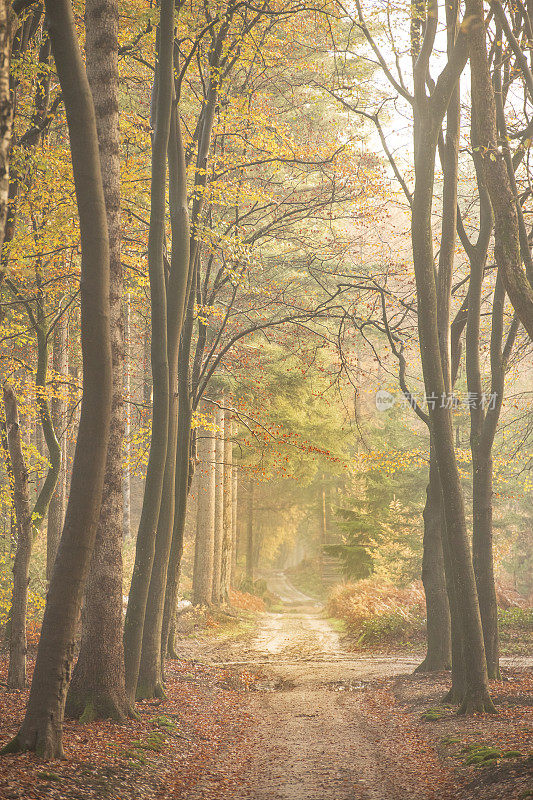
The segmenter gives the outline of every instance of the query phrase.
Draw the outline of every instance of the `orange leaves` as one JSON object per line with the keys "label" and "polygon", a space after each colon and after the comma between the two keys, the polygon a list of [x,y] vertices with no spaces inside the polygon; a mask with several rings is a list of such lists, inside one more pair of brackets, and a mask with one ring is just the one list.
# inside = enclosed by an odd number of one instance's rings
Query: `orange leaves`
{"label": "orange leaves", "polygon": [[[0,779],[0,799],[19,798],[40,800],[51,797],[83,797],[87,800],[97,800],[102,797],[103,787],[109,796],[120,800],[134,796],[146,798],[166,798],[181,796],[205,774],[219,748],[238,751],[244,741],[246,720],[242,713],[238,690],[245,689],[253,683],[255,677],[244,672],[237,679],[219,669],[185,661],[167,663],[167,701],[137,703],[139,718],[123,724],[106,721],[83,724],[66,720],[64,739],[66,759],[45,765],[37,757],[27,754],[3,757]],[[0,688],[0,739],[3,743],[15,732],[23,710],[27,693],[9,693]],[[0,676],[5,677],[5,658],[0,665]]]}
{"label": "orange leaves", "polygon": [[260,598],[245,592],[237,591],[239,590],[230,587],[229,594],[229,600],[232,607],[239,609],[251,611],[265,611],[266,607],[264,601]]}

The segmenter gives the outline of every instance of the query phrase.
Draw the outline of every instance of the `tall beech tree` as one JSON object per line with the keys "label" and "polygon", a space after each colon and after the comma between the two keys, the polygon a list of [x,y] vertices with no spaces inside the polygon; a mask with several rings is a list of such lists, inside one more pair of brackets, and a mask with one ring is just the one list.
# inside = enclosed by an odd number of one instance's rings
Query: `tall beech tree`
{"label": "tall beech tree", "polygon": [[[458,26],[458,4],[445,7],[448,33],[448,60],[429,95],[426,91],[430,57],[434,45],[438,21],[438,1],[428,4],[424,36],[414,68],[415,180],[412,210],[412,241],[418,305],[418,330],[426,396],[434,398],[444,397],[451,392],[450,365],[442,362],[443,345],[449,350],[449,338],[444,345],[442,338],[445,328],[443,318],[449,318],[449,293],[452,289],[449,263],[437,280],[446,287],[446,301],[438,306],[433,255],[432,228],[432,213],[436,150],[441,124],[467,59],[466,26]],[[461,711],[494,711],[490,698],[482,629],[474,574],[469,544],[462,490],[455,452],[451,410],[444,404],[432,402],[429,413],[444,502],[445,529],[453,583],[460,612],[460,622],[463,638],[463,655],[465,674],[465,688]]]}
{"label": "tall beech tree", "polygon": [[[47,523],[47,555],[46,574],[48,582],[51,577],[64,520],[66,493],[66,449],[67,401],[64,389],[57,387],[51,402],[51,418],[54,431],[61,448],[61,459],[60,474],[49,504]],[[66,376],[68,372],[68,348],[69,332],[68,317],[66,313],[59,317],[54,327],[53,344],[53,370],[56,376]]]}
{"label": "tall beech tree", "polygon": [[223,467],[222,472],[222,536],[221,559],[221,577],[220,592],[222,599],[226,600],[231,586],[232,574],[232,566],[234,562],[235,546],[232,523],[232,512],[233,508],[232,497],[233,484],[232,477],[232,415],[230,411],[226,411],[224,417],[224,434],[222,454]]}
{"label": "tall beech tree", "polygon": [[12,387],[5,385],[3,391],[6,431],[13,481],[14,508],[16,517],[17,547],[13,567],[13,588],[9,624],[9,663],[7,685],[9,689],[20,690],[26,688],[26,656],[27,652],[26,625],[30,558],[32,546],[32,512],[29,493],[28,474],[22,447],[17,400]]}
{"label": "tall beech tree", "polygon": [[225,429],[224,410],[219,406],[216,410],[215,423],[217,429],[216,436],[215,469],[215,509],[214,548],[213,585],[212,603],[219,605],[223,598],[223,589],[221,581],[222,569],[223,534],[224,484],[224,437]]}
{"label": "tall beech tree", "polygon": [[165,240],[167,155],[169,144],[173,90],[173,61],[174,3],[170,0],[161,0],[158,30],[158,46],[153,90],[152,151],[148,253],[151,307],[151,360],[153,391],[152,430],[149,458],[146,474],[142,512],[138,530],[135,561],[124,628],[125,671],[127,695],[131,702],[135,700],[140,665],[144,623],[153,562],[165,471],[169,425],[169,368],[167,342],[167,303],[164,258]]}
{"label": "tall beech tree", "polygon": [[168,152],[169,176],[169,199],[172,241],[171,260],[167,288],[167,339],[169,374],[169,394],[168,398],[169,420],[167,450],[163,487],[163,493],[156,536],[154,559],[148,594],[137,692],[137,696],[146,697],[160,696],[164,693],[163,686],[161,644],[167,576],[175,514],[175,481],[177,450],[178,416],[177,375],[179,350],[185,301],[189,285],[190,238],[185,157],[178,107],[174,104],[171,115],[170,137]]}
{"label": "tall beech tree", "polygon": [[86,50],[87,73],[94,101],[110,250],[110,313],[113,378],[113,396],[104,487],[100,517],[86,590],[81,645],[67,696],[66,713],[86,720],[110,717],[121,720],[132,712],[125,693],[124,658],[122,631],[123,603],[122,547],[123,539],[123,470],[122,465],[124,430],[123,374],[124,367],[123,276],[121,257],[121,217],[118,45],[118,5],[116,0],[87,0],[85,8]]}
{"label": "tall beech tree", "polygon": [[47,598],[37,656],[26,713],[19,731],[4,751],[33,750],[45,758],[63,757],[62,726],[66,693],[70,679],[77,626],[99,518],[105,470],[112,397],[112,367],[109,321],[109,247],[105,204],[100,167],[97,130],[92,97],[78,43],[72,7],[68,0],[56,0],[46,3],[49,34],[67,116],[81,235],[81,336],[83,360],[83,398],[65,522]]}
{"label": "tall beech tree", "polygon": [[200,427],[197,434],[199,466],[201,477],[198,484],[197,519],[196,523],[197,527],[195,545],[193,583],[193,602],[197,605],[212,605],[213,591],[214,545],[215,511],[215,487],[216,477],[215,460],[216,454],[215,437],[212,430],[206,427]]}
{"label": "tall beech tree", "polygon": [[[408,93],[402,76],[399,81],[392,75],[365,22],[361,5],[357,2],[359,23],[393,87],[413,107],[415,184],[411,205],[411,235],[417,294],[418,333],[426,396],[433,399],[429,406],[431,432],[444,502],[444,556],[449,568],[449,586],[453,592],[463,644],[464,686],[460,711],[465,712],[495,710],[490,697],[482,627],[474,572],[468,537],[463,495],[455,451],[451,409],[437,400],[451,393],[450,325],[450,304],[452,257],[441,258],[436,276],[434,263],[432,217],[436,155],[442,123],[449,106],[456,102],[458,80],[468,58],[468,33],[472,23],[470,6],[467,2],[463,23],[459,25],[459,3],[446,4],[447,60],[436,81],[429,76],[429,63],[434,48],[439,16],[439,0],[431,0],[426,9],[415,7],[411,32],[424,31],[414,49],[413,94]],[[456,222],[454,213],[450,221],[445,250],[453,252]],[[455,193],[457,188],[450,184],[450,192]]]}

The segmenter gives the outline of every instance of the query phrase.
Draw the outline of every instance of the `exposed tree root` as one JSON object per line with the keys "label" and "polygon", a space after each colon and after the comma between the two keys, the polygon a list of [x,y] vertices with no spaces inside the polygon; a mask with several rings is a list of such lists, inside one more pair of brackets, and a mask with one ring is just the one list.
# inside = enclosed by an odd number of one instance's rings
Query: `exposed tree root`
{"label": "exposed tree root", "polygon": [[77,692],[69,691],[65,712],[66,716],[73,719],[78,719],[82,724],[92,722],[96,720],[110,719],[121,723],[129,719],[134,719],[138,718],[136,711],[126,698],[111,692],[93,691],[88,690],[83,692]]}
{"label": "exposed tree root", "polygon": [[451,664],[447,661],[441,658],[432,658],[427,655],[423,661],[415,669],[413,674],[421,673],[442,672],[451,669]]}
{"label": "exposed tree root", "polygon": [[495,714],[497,711],[491,698],[487,691],[476,689],[468,689],[457,712],[460,715],[469,715],[477,713],[488,713]]}

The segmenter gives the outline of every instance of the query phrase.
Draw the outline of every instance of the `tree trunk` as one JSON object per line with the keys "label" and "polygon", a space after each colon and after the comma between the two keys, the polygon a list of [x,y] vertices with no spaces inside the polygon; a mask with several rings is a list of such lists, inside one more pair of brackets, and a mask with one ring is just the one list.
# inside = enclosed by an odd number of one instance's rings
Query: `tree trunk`
{"label": "tree trunk", "polygon": [[447,536],[449,544],[451,565],[461,616],[461,623],[464,634],[464,650],[466,689],[461,711],[493,711],[494,707],[490,698],[479,607],[467,531],[462,489],[455,453],[451,411],[436,400],[446,395],[446,386],[443,373],[437,324],[437,303],[434,267],[431,219],[436,148],[438,131],[434,119],[427,120],[425,108],[418,120],[419,138],[415,156],[415,171],[416,177],[412,213],[412,240],[417,292],[419,337],[425,387],[427,397],[436,399],[430,407],[430,421],[443,494]]}
{"label": "tree trunk", "polygon": [[[424,525],[422,576],[426,600],[427,638],[427,652],[424,660],[415,671],[420,672],[442,671],[451,668],[451,625],[445,575],[441,528],[443,521],[442,496],[438,472],[434,457],[430,455],[429,479],[426,491],[426,502],[423,515]],[[432,449],[430,444],[430,454]]]}
{"label": "tree trunk", "polygon": [[[480,359],[480,335],[482,292],[485,264],[485,260],[472,258],[469,294],[468,322],[466,336],[466,362],[467,386],[470,398],[470,442],[473,470],[473,560],[482,624],[488,675],[492,678],[499,678],[498,618],[493,563],[492,538],[492,440],[485,442],[486,417],[483,400],[483,389]],[[499,276],[498,289],[504,290]],[[472,138],[475,143],[476,139],[473,125]],[[497,347],[501,348],[501,337]],[[494,339],[494,329],[491,338]]]}
{"label": "tree trunk", "polygon": [[[191,429],[192,411],[188,397],[179,393],[178,440],[176,459],[176,484],[175,488],[176,504],[171,548],[169,560],[162,630],[162,653],[168,652],[171,657],[178,657],[175,651],[174,634],[174,623],[176,611],[181,563],[190,484],[193,467],[191,463]],[[184,400],[182,405],[182,396]]]}
{"label": "tree trunk", "polygon": [[221,600],[228,601],[231,584],[233,556],[232,502],[232,421],[231,412],[226,412],[224,424],[223,457],[222,518],[222,542],[221,575]]}
{"label": "tree trunk", "polygon": [[110,247],[110,312],[113,377],[113,396],[104,488],[99,522],[86,590],[81,645],[67,697],[66,713],[83,721],[107,718],[122,720],[130,713],[130,705],[125,695],[124,656],[122,637],[123,576],[122,553],[123,531],[123,480],[122,467],[124,428],[123,378],[124,362],[124,337],[122,305],[123,274],[121,261],[119,87],[118,62],[118,6],[115,0],[87,0],[85,10],[87,72],[94,100]]}
{"label": "tree trunk", "polygon": [[10,88],[10,60],[14,23],[14,17],[11,7],[11,3],[6,0],[0,0],[0,252],[4,243],[8,206],[9,184],[9,157],[11,146],[13,113]]}
{"label": "tree trunk", "polygon": [[195,316],[195,301],[196,295],[194,290],[195,270],[196,265],[191,263],[185,316],[181,337],[177,369],[178,405],[178,421],[175,478],[175,509],[164,606],[161,639],[163,656],[168,650],[169,655],[176,658],[175,645],[175,624],[181,561],[183,550],[185,527],[187,517],[188,501],[191,484],[195,471],[196,440],[191,428],[193,411],[191,385],[190,358]]}
{"label": "tree trunk", "polygon": [[[443,535],[442,541],[447,593],[450,612],[451,632],[451,687],[442,700],[449,703],[460,704],[465,696],[466,686],[465,666],[461,614],[452,566],[450,547],[447,536]],[[446,522],[443,510],[442,509],[441,528],[443,534]]]}
{"label": "tree trunk", "polygon": [[510,301],[529,336],[533,339],[533,289],[522,266],[519,226],[516,202],[503,151],[499,148],[494,85],[491,77],[487,50],[483,0],[469,0],[465,12],[469,20],[468,30],[470,63],[472,104],[476,119],[479,150],[494,214],[495,260],[501,273]]}
{"label": "tree trunk", "polygon": [[130,464],[131,452],[131,370],[132,366],[131,349],[131,298],[129,292],[125,298],[124,307],[124,418],[124,452],[126,460],[123,475],[123,538],[125,542],[131,536],[131,468]]}
{"label": "tree trunk", "polygon": [[215,416],[215,424],[217,428],[215,451],[215,504],[213,583],[212,603],[219,605],[224,599],[224,586],[222,580],[222,570],[224,527],[224,436],[225,429],[224,420],[224,413],[221,408],[217,408]]}
{"label": "tree trunk", "polygon": [[49,505],[58,481],[61,465],[61,447],[57,439],[50,411],[48,400],[45,394],[48,376],[48,354],[49,340],[44,310],[39,302],[35,327],[37,339],[37,350],[36,391],[40,425],[38,429],[41,435],[40,452],[44,454],[43,436],[48,451],[49,465],[44,481],[37,495],[32,514],[34,532],[39,530],[48,511]]}
{"label": "tree trunk", "polygon": [[[65,445],[67,438],[65,429],[67,408],[66,388],[62,386],[52,400],[51,404],[52,424],[59,442],[61,450],[61,465],[57,482],[49,505],[47,525],[47,554],[46,573],[47,583],[51,578],[64,519],[65,495],[65,472],[66,468],[65,459]],[[64,313],[57,321],[54,329],[53,346],[53,372],[64,379],[68,377],[68,316]]]}
{"label": "tree trunk", "polygon": [[162,659],[165,655],[161,650],[163,616],[167,577],[175,513],[175,478],[177,443],[177,399],[174,388],[175,384],[175,373],[172,369],[171,378],[172,396],[169,400],[169,420],[167,452],[167,460],[163,484],[163,491],[155,544],[154,558],[147,600],[143,631],[142,646],[136,690],[136,699],[164,698]]}
{"label": "tree trunk", "polygon": [[141,516],[137,538],[135,561],[124,628],[126,691],[131,703],[135,698],[141,655],[145,615],[153,564],[167,453],[169,418],[169,371],[167,341],[167,303],[164,258],[166,243],[165,223],[166,219],[166,169],[170,130],[173,83],[173,59],[174,3],[170,0],[161,0],[158,42],[159,46],[153,92],[155,100],[155,118],[153,122],[151,201],[148,253],[151,299],[151,357],[153,388],[152,432]]}
{"label": "tree trunk", "polygon": [[495,585],[492,540],[492,456],[476,453],[473,456],[473,558],[483,631],[488,673],[490,678],[500,680],[499,659],[498,611]]}
{"label": "tree trunk", "polygon": [[177,379],[181,332],[189,278],[189,258],[190,238],[185,155],[178,109],[172,105],[168,151],[169,175],[169,200],[172,237],[171,261],[167,292],[167,340],[169,375],[169,416],[168,437],[162,499],[156,536],[155,551],[146,609],[146,619],[143,632],[141,660],[136,696],[146,698],[164,695],[163,684],[163,661],[165,653],[161,648],[164,608],[169,560],[173,535],[176,498],[176,466],[178,423],[178,406]]}
{"label": "tree trunk", "polygon": [[193,582],[193,601],[195,605],[211,605],[213,584],[214,548],[215,467],[215,438],[209,429],[200,427],[197,433],[199,464],[198,468],[200,479],[198,483],[197,529],[196,535]]}
{"label": "tree trunk", "polygon": [[246,578],[247,582],[253,583],[254,579],[254,553],[255,549],[254,544],[254,518],[253,514],[254,492],[254,483],[252,478],[250,478],[248,492],[247,515],[246,557]]}
{"label": "tree trunk", "polygon": [[[436,14],[428,15],[422,46],[414,67],[415,188],[412,199],[411,235],[417,294],[418,332],[425,389],[428,401],[431,432],[443,495],[446,543],[463,635],[464,664],[466,685],[461,711],[495,711],[490,697],[479,606],[467,529],[462,489],[455,451],[451,410],[441,399],[451,392],[451,368],[449,354],[449,301],[451,285],[450,260],[438,272],[438,302],[434,262],[432,216],[436,150],[441,125],[452,97],[457,97],[457,84],[467,59],[465,32],[462,27],[455,37],[458,4],[451,4],[446,10],[448,33],[448,61],[437,80],[430,98],[427,94],[429,60],[438,26]],[[453,244],[450,240],[453,231],[450,227],[445,246],[453,253]]]}
{"label": "tree trunk", "polygon": [[23,690],[26,686],[26,655],[27,651],[26,632],[26,618],[28,595],[29,569],[32,545],[32,519],[29,494],[28,473],[23,455],[17,401],[13,389],[8,386],[4,386],[3,394],[6,420],[6,432],[13,480],[14,504],[16,517],[17,547],[13,567],[13,587],[11,608],[9,620],[9,662],[7,688],[13,690]]}
{"label": "tree trunk", "polygon": [[69,683],[80,609],[94,543],[100,510],[106,460],[112,393],[112,378],[109,321],[109,252],[106,215],[100,168],[96,123],[92,98],[79,47],[72,8],[69,0],[46,1],[46,10],[50,37],[67,116],[82,245],[80,295],[81,299],[81,336],[83,360],[83,394],[81,416],[72,475],[70,496],[62,535],[47,598],[35,668],[25,717],[18,733],[6,747],[6,751],[33,750],[45,758],[63,757],[62,725],[66,693]]}
{"label": "tree trunk", "polygon": [[238,547],[237,513],[238,507],[238,472],[236,467],[232,467],[232,482],[231,505],[232,535],[232,554],[231,577],[231,585],[236,586],[236,580]]}

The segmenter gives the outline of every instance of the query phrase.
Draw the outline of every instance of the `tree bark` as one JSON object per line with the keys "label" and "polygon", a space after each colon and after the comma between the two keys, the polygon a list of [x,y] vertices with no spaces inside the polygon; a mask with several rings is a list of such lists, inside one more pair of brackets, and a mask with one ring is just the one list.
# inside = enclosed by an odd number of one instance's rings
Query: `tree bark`
{"label": "tree bark", "polygon": [[507,293],[515,311],[529,335],[533,339],[533,288],[528,279],[522,265],[519,224],[515,198],[505,160],[504,154],[498,146],[497,122],[494,85],[491,77],[487,50],[483,0],[469,0],[465,12],[469,19],[468,29],[472,103],[476,119],[479,152],[481,157],[487,186],[494,214],[495,259],[502,276]]}
{"label": "tree bark", "polygon": [[148,252],[151,298],[151,358],[153,385],[152,433],[141,516],[138,530],[135,561],[124,628],[126,690],[129,701],[134,703],[140,664],[146,608],[153,565],[166,462],[169,424],[169,392],[170,386],[167,341],[167,301],[164,263],[166,206],[166,168],[170,131],[173,84],[173,51],[174,3],[170,0],[161,0],[158,32],[159,48],[153,92],[155,115],[153,123],[151,201]]}
{"label": "tree bark", "polygon": [[491,679],[500,679],[499,656],[498,613],[494,571],[492,539],[492,476],[493,462],[490,454],[482,454],[473,450],[473,558],[483,631],[488,674]]}
{"label": "tree bark", "polygon": [[146,610],[146,623],[143,631],[142,652],[136,696],[146,698],[164,695],[163,682],[163,660],[166,653],[161,649],[165,598],[169,561],[173,535],[176,499],[176,468],[178,421],[177,375],[181,333],[189,280],[190,237],[185,154],[178,108],[173,104],[171,114],[169,142],[168,147],[170,216],[172,236],[171,260],[167,291],[167,342],[169,373],[169,416],[168,437],[162,499],[156,536],[155,551]]}
{"label": "tree bark", "polygon": [[238,546],[237,511],[238,509],[238,472],[236,467],[232,467],[232,486],[231,503],[232,525],[232,557],[231,580],[231,585],[236,585]]}
{"label": "tree bark", "polygon": [[100,158],[110,247],[110,313],[113,378],[113,394],[104,488],[99,522],[86,590],[80,651],[67,696],[66,713],[83,721],[107,718],[122,720],[132,712],[125,693],[124,656],[122,637],[123,576],[122,553],[123,531],[123,479],[122,466],[124,431],[123,375],[124,365],[124,335],[122,306],[123,274],[121,259],[121,225],[118,43],[118,6],[115,0],[87,0],[85,10],[87,72],[95,105]]}
{"label": "tree bark", "polygon": [[415,129],[417,136],[415,151],[415,187],[412,206],[412,243],[417,293],[419,341],[426,394],[430,401],[430,421],[444,502],[445,528],[463,635],[466,687],[461,712],[495,711],[490,697],[479,606],[468,536],[462,490],[455,452],[451,410],[439,400],[450,392],[450,386],[443,369],[438,321],[437,292],[434,269],[432,215],[436,150],[440,126],[466,60],[464,30],[458,34],[456,46],[430,97],[425,94],[429,58],[437,28],[436,4],[432,4],[421,51],[415,66]]}
{"label": "tree bark", "polygon": [[[52,424],[59,442],[61,450],[61,464],[58,479],[49,505],[47,525],[47,555],[46,574],[47,582],[50,582],[64,519],[65,499],[65,472],[66,468],[65,459],[66,454],[65,443],[67,438],[65,428],[66,424],[67,402],[65,387],[61,387],[51,402]],[[64,378],[68,376],[68,316],[64,313],[57,321],[54,329],[53,346],[53,371]]]}
{"label": "tree bark", "polygon": [[215,439],[211,430],[200,426],[197,433],[200,481],[198,487],[197,529],[196,536],[193,581],[193,601],[195,605],[211,605],[212,601],[213,581],[215,484]]}
{"label": "tree bark", "polygon": [[[39,530],[48,511],[49,505],[58,481],[61,467],[61,448],[57,439],[50,411],[48,400],[45,394],[48,376],[49,340],[44,308],[39,301],[36,316],[29,314],[35,330],[37,341],[37,365],[35,382],[40,425],[38,429],[46,444],[50,464],[43,483],[37,494],[32,515],[34,532]],[[44,452],[44,446],[41,438],[40,452]]]}
{"label": "tree bark", "polygon": [[[443,494],[446,524],[445,528],[449,543],[452,570],[461,612],[461,622],[464,635],[464,655],[467,686],[462,708],[466,711],[480,711],[493,710],[489,692],[480,614],[467,530],[461,483],[455,455],[451,410],[435,402],[435,407],[430,409],[432,431]],[[413,252],[417,287],[419,336],[426,393],[428,397],[438,399],[447,395],[440,357],[440,350],[436,319],[436,295],[433,265],[431,218],[434,160],[437,133],[427,129],[421,139],[416,159],[416,182],[413,200]]]}
{"label": "tree bark", "polygon": [[100,509],[106,460],[112,393],[112,377],[109,320],[109,251],[105,205],[100,168],[97,133],[93,102],[79,47],[72,8],[69,0],[50,0],[46,5],[49,32],[66,110],[80,224],[82,250],[80,291],[81,301],[81,335],[83,362],[83,399],[67,513],[47,599],[33,678],[25,717],[18,733],[6,747],[6,751],[33,750],[45,758],[63,757],[62,726],[65,699],[69,681],[81,604],[95,538]]}
{"label": "tree bark", "polygon": [[423,556],[422,565],[422,581],[424,586],[426,601],[427,639],[427,652],[424,660],[415,671],[420,672],[442,671],[451,668],[451,626],[449,605],[446,589],[444,558],[442,544],[442,526],[444,521],[442,503],[442,495],[437,466],[430,446],[430,462],[429,477],[426,493],[426,502],[423,514],[424,522]]}
{"label": "tree bark", "polygon": [[[490,677],[499,679],[499,650],[498,613],[494,573],[492,516],[493,474],[492,448],[502,406],[505,384],[505,373],[518,328],[518,317],[513,318],[503,345],[503,331],[505,292],[502,275],[498,272],[493,298],[490,352],[491,366],[491,401],[485,411],[479,403],[471,404],[471,443],[473,467],[473,557],[484,637],[488,672]],[[476,341],[473,337],[471,348]]]}
{"label": "tree bark", "polygon": [[176,503],[170,555],[169,560],[162,630],[162,653],[168,653],[172,657],[178,657],[175,648],[173,623],[175,619],[179,584],[181,562],[190,485],[194,467],[191,457],[191,431],[192,411],[188,398],[180,393],[179,397],[178,440],[176,459]]}
{"label": "tree bark", "polygon": [[165,597],[162,630],[162,653],[168,651],[171,656],[175,657],[174,633],[180,571],[189,494],[192,479],[195,472],[195,439],[191,429],[193,412],[191,390],[190,357],[194,324],[195,293],[193,289],[195,266],[191,264],[190,286],[185,319],[182,331],[178,361],[177,385],[178,389],[178,422],[175,479],[175,509]]}
{"label": "tree bark", "polygon": [[12,600],[9,621],[9,662],[7,688],[13,690],[23,690],[26,686],[26,655],[27,651],[26,630],[26,618],[28,595],[29,572],[32,544],[32,517],[29,492],[28,473],[23,454],[17,400],[12,387],[4,386],[3,394],[6,422],[6,430],[13,482],[17,537],[17,545],[13,568],[13,583]]}
{"label": "tree bark", "polygon": [[14,17],[9,0],[0,0],[0,252],[4,242],[8,208],[8,201],[10,180],[9,175],[9,157],[11,145],[13,112],[10,88],[10,61],[14,23]]}
{"label": "tree bark", "polygon": [[254,482],[251,477],[249,481],[247,504],[247,518],[246,541],[246,581],[253,583],[254,579],[254,560],[255,554],[254,531],[254,517],[253,513],[254,493]]}
{"label": "tree bark", "polygon": [[223,545],[224,531],[224,433],[225,429],[224,420],[224,413],[222,409],[217,407],[215,417],[215,424],[217,428],[215,450],[215,495],[214,552],[213,575],[213,587],[212,602],[218,606],[224,599],[224,589],[222,578]]}
{"label": "tree bark", "polygon": [[[442,545],[445,569],[446,588],[450,612],[451,632],[451,687],[443,699],[447,703],[461,704],[465,695],[466,683],[463,635],[461,612],[452,564],[452,557],[448,537],[443,534]],[[444,530],[446,523],[443,510],[440,530]]]}
{"label": "tree bark", "polygon": [[223,451],[222,455],[223,463],[222,477],[223,481],[222,494],[222,541],[221,564],[221,599],[228,602],[231,585],[233,554],[232,504],[232,417],[231,412],[226,412],[224,423],[224,430]]}
{"label": "tree bark", "polygon": [[131,371],[132,367],[131,330],[131,300],[129,292],[124,301],[124,377],[123,381],[125,402],[124,409],[124,449],[126,460],[123,476],[123,538],[125,542],[131,536],[131,468],[130,464],[131,450]]}

